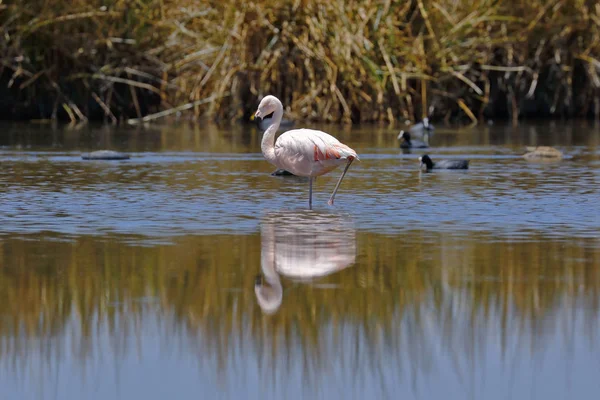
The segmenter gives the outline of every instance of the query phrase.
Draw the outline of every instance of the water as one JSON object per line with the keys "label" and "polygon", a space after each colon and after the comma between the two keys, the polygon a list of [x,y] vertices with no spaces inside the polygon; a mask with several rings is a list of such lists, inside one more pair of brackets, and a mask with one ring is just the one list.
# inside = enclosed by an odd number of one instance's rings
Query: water
{"label": "water", "polygon": [[[308,184],[303,178],[269,176],[274,169],[260,156],[260,134],[252,128],[178,125],[140,128],[60,127],[41,125],[4,125],[0,137],[0,388],[8,399],[198,398],[202,393],[211,398],[366,398],[595,398],[600,391],[596,374],[600,361],[600,128],[592,123],[568,124],[550,123],[517,127],[497,126],[460,130],[437,128],[431,158],[469,158],[470,170],[419,173],[417,159],[424,151],[402,154],[397,147],[396,129],[327,127],[329,131],[358,151],[362,161],[352,165],[331,208],[325,204],[341,170],[316,179],[313,212],[306,211]],[[565,160],[553,163],[530,163],[519,157],[525,145],[553,145],[565,152]],[[131,161],[82,161],[80,153],[105,148],[131,152]]]}

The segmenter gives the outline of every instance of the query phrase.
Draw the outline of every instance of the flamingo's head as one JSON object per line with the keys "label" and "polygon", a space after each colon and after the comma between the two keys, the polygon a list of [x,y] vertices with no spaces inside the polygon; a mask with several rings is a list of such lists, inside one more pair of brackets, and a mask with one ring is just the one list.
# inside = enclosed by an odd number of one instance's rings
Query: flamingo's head
{"label": "flamingo's head", "polygon": [[264,118],[269,115],[273,113],[281,104],[276,97],[271,95],[267,95],[262,99],[254,116],[256,119],[260,118]]}
{"label": "flamingo's head", "polygon": [[271,284],[268,283],[266,278],[261,275],[257,275],[255,279],[255,283],[254,287],[257,300],[260,307],[265,314],[273,314],[278,310],[282,303],[283,292],[280,282],[276,281]]}

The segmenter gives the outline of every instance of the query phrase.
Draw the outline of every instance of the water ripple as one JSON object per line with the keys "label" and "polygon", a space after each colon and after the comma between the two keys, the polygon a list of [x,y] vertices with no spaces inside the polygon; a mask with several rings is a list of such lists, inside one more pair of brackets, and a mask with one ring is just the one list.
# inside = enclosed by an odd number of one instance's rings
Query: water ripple
{"label": "water ripple", "polygon": [[[132,159],[124,162],[83,162],[78,153],[1,151],[0,158],[3,167],[0,173],[1,233],[26,233],[47,231],[71,234],[127,233],[154,237],[221,232],[257,232],[260,215],[272,210],[305,208],[307,203],[307,180],[302,178],[269,176],[272,170],[259,153],[147,152],[132,154]],[[592,153],[575,147],[577,157],[550,164],[529,163],[503,147],[465,147],[440,156],[444,149],[436,149],[436,158],[471,158],[471,169],[467,171],[440,171],[424,173],[418,170],[417,154],[405,154],[389,149],[385,152],[361,153],[361,162],[354,165],[342,186],[333,211],[348,213],[361,229],[390,233],[415,229],[438,231],[495,231],[498,235],[519,236],[532,230],[551,235],[597,237],[600,230],[599,180],[600,168]],[[326,201],[340,171],[317,179],[315,187],[315,204],[317,209],[328,209]]]}

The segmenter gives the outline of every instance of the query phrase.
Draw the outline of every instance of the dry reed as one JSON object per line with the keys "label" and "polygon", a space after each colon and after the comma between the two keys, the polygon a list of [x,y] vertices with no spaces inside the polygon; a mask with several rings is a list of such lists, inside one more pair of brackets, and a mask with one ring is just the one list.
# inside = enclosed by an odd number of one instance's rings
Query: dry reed
{"label": "dry reed", "polygon": [[379,1],[265,0],[244,2],[172,0],[108,1],[19,0],[0,6],[0,31],[4,40],[0,42],[0,100],[4,118],[65,118],[75,120],[104,118],[113,122],[125,118],[150,120],[186,112],[191,116],[230,120],[247,119],[261,96],[272,92],[282,99],[290,116],[318,121],[352,122],[410,120],[429,115],[439,118],[483,119],[528,116],[600,116],[600,4],[589,0],[534,0],[524,3],[512,0],[461,2],[447,0]]}

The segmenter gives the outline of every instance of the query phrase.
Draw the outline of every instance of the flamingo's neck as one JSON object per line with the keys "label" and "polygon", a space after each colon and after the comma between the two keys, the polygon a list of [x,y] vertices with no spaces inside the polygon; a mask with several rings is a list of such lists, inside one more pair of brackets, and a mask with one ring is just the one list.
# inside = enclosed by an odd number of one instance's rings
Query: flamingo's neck
{"label": "flamingo's neck", "polygon": [[275,268],[275,258],[274,249],[270,249],[265,251],[264,247],[261,253],[261,269],[263,273],[265,280],[268,284],[276,289],[281,290],[281,284],[280,277]]}
{"label": "flamingo's neck", "polygon": [[[275,268],[275,230],[274,221],[269,221],[261,227],[261,236],[262,240],[261,253],[261,268],[263,275],[264,281],[259,289],[255,287],[255,291],[259,304],[265,313],[273,313],[280,307],[282,302],[283,290],[279,275]],[[269,293],[272,295],[264,296]]]}
{"label": "flamingo's neck", "polygon": [[281,103],[277,100],[277,107],[273,114],[271,125],[264,132],[261,144],[261,149],[265,159],[274,165],[278,167],[274,150],[275,138],[276,133],[280,125],[282,119],[283,113],[283,107]]}

